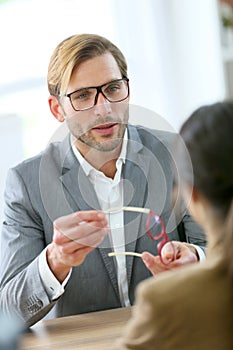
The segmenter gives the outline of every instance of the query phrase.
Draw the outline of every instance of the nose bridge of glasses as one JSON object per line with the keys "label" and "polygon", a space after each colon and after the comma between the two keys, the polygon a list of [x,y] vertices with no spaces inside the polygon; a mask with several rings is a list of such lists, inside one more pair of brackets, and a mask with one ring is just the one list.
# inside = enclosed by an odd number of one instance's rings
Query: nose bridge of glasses
{"label": "nose bridge of glasses", "polygon": [[96,93],[95,98],[94,105],[98,105],[96,104],[102,105],[109,102],[108,98],[105,95],[102,89],[103,89],[103,86],[98,86],[100,87],[96,87]]}

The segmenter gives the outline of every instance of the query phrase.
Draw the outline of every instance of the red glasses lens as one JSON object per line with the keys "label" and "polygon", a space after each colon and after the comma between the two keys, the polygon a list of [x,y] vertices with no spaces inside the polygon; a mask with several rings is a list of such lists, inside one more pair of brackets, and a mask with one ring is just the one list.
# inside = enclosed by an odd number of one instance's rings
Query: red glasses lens
{"label": "red glasses lens", "polygon": [[146,225],[147,232],[152,239],[155,239],[162,238],[163,232],[164,232],[163,227],[163,225],[161,219],[158,215],[154,214],[149,214],[148,219]]}

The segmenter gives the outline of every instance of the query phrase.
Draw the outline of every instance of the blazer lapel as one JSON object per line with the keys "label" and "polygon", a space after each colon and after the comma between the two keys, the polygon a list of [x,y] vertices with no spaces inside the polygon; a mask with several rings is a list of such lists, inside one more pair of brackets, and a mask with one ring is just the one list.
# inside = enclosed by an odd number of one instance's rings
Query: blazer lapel
{"label": "blazer lapel", "polygon": [[71,146],[70,137],[70,133],[66,138],[61,144],[60,154],[61,158],[62,174],[60,177],[60,180],[64,187],[66,191],[66,196],[68,201],[69,201],[73,211],[84,210],[99,210],[101,209],[96,195],[92,185],[88,178],[84,172],[73,152]]}
{"label": "blazer lapel", "polygon": [[84,172],[77,160],[77,165],[65,173],[61,178],[61,180],[69,195],[73,200],[73,210],[101,210],[96,194],[94,190],[93,186]]}

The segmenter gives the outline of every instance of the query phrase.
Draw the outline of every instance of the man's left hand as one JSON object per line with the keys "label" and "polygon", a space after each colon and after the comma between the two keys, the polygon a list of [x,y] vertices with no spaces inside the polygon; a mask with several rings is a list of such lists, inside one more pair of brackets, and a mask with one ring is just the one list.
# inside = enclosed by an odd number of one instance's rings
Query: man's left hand
{"label": "man's left hand", "polygon": [[198,257],[196,249],[190,244],[177,241],[172,241],[174,252],[175,259],[173,261],[169,261],[171,254],[171,243],[167,243],[163,248],[161,253],[163,262],[159,256],[155,256],[147,252],[142,252],[142,259],[146,266],[151,272],[155,276],[164,271],[173,269],[187,264],[194,263],[198,261]]}

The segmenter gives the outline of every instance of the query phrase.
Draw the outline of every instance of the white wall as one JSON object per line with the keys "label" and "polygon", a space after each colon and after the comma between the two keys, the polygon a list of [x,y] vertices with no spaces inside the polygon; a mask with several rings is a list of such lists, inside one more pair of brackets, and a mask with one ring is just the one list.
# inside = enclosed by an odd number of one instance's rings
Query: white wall
{"label": "white wall", "polygon": [[[1,42],[0,71],[0,101],[2,101],[0,113],[5,112],[30,115],[30,122],[36,121],[37,125],[30,133],[35,141],[31,152],[37,151],[35,144],[40,148],[39,141],[44,146],[42,138],[38,138],[39,130],[44,129],[44,122],[50,131],[55,129],[47,104],[47,94],[46,77],[48,61],[55,46],[61,40],[74,33],[89,32],[97,33],[106,36],[120,47],[128,60],[131,89],[131,103],[148,108],[158,113],[177,129],[185,118],[197,107],[203,104],[223,99],[226,95],[220,38],[220,31],[217,0],[85,0],[47,0],[46,2],[34,0],[18,0],[1,5],[0,12],[0,36]],[[6,95],[2,96],[6,89],[1,84],[14,84],[18,80],[26,84],[30,81],[40,82],[41,91],[34,91],[33,83],[29,87],[31,94],[24,88],[17,103],[11,104]],[[21,91],[16,91],[16,99]],[[27,137],[30,144],[32,137]],[[15,59],[17,53],[17,65]]]}
{"label": "white wall", "polygon": [[22,160],[23,156],[22,130],[22,122],[20,117],[16,115],[12,115],[0,115],[0,170],[1,168],[0,175],[0,222],[2,222],[3,212],[3,195],[7,170],[11,167],[15,165]]}
{"label": "white wall", "polygon": [[224,98],[226,94],[226,90],[224,76],[224,69],[220,36],[220,20],[218,10],[217,1],[213,0],[170,0],[166,2],[170,12],[170,20],[171,46],[175,86],[174,96],[176,97],[177,105],[177,109],[175,113],[175,117],[180,123],[196,108],[203,104],[215,102]]}
{"label": "white wall", "polygon": [[218,12],[217,0],[142,0],[129,1],[119,0],[115,3],[116,17],[121,24],[118,34],[118,40],[128,59],[131,84],[131,102],[151,109],[161,115],[177,129],[193,110],[203,104],[210,103],[223,99],[226,95],[220,35],[220,22]]}

